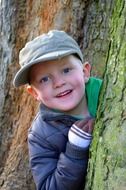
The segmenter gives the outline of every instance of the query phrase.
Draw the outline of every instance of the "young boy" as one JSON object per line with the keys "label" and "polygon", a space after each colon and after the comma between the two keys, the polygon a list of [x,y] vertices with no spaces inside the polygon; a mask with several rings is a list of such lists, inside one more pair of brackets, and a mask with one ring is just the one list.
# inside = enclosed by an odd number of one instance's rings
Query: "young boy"
{"label": "young boy", "polygon": [[83,190],[86,173],[88,160],[88,153],[89,147],[92,137],[93,126],[96,113],[100,88],[101,84],[101,80],[90,77],[90,73],[91,67],[89,63],[83,63],[83,57],[79,47],[75,40],[63,31],[53,30],[48,33],[39,36],[30,42],[28,42],[24,48],[20,52],[19,60],[21,67],[14,79],[14,84],[16,87],[27,84],[27,91],[36,99],[40,102],[40,109],[32,124],[31,128],[29,129],[28,138],[30,164],[37,190]]}

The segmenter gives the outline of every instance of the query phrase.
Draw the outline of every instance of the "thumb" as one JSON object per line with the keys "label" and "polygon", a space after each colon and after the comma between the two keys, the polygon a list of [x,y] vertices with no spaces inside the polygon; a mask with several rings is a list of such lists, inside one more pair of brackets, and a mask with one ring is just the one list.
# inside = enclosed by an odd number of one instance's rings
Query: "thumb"
{"label": "thumb", "polygon": [[90,119],[88,122],[88,133],[92,134],[94,128],[95,120],[96,119]]}

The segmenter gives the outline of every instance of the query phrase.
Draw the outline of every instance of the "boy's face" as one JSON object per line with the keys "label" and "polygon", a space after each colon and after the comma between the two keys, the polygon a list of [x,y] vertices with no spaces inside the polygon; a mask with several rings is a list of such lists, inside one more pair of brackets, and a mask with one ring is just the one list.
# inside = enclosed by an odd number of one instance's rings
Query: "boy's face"
{"label": "boy's face", "polygon": [[81,102],[85,95],[85,83],[88,78],[89,78],[90,74],[90,67],[88,63],[84,65],[83,65],[79,59],[74,56],[70,55],[62,59],[53,61],[50,61],[34,65],[31,69],[30,72],[30,81],[31,85],[28,87],[28,91],[38,100],[48,107],[53,109],[57,109],[66,112],[73,110],[78,109],[79,104]]}

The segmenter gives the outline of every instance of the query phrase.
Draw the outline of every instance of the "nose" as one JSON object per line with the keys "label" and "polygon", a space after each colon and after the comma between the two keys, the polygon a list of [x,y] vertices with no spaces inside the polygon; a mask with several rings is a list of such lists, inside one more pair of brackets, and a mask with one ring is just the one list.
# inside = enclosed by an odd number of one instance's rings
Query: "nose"
{"label": "nose", "polygon": [[53,80],[53,87],[56,88],[62,87],[65,83],[64,79],[60,76],[55,76],[55,78]]}

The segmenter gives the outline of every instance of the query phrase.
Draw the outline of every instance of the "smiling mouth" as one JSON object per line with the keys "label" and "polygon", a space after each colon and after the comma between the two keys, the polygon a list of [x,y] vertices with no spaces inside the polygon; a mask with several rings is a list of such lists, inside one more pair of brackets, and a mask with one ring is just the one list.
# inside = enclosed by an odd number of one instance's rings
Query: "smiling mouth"
{"label": "smiling mouth", "polygon": [[56,97],[60,98],[61,97],[65,97],[65,96],[70,94],[72,91],[73,90],[66,90],[66,91],[59,93]]}

